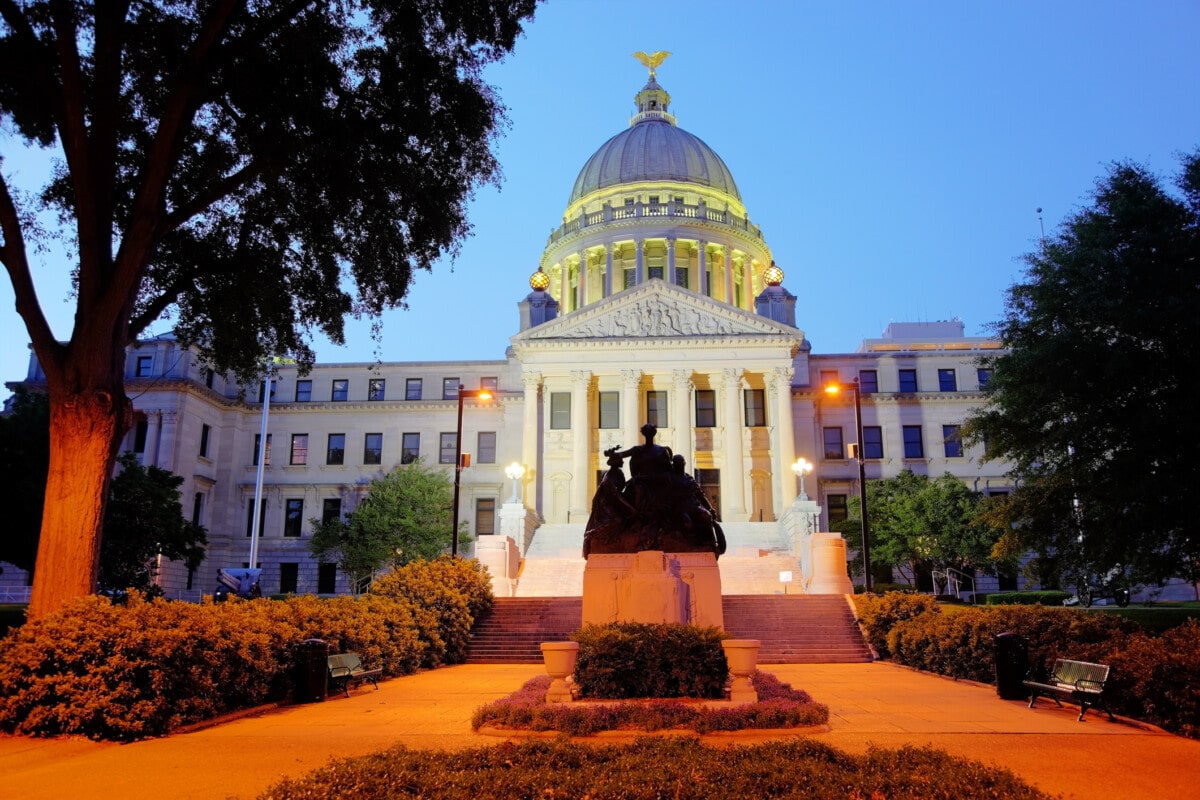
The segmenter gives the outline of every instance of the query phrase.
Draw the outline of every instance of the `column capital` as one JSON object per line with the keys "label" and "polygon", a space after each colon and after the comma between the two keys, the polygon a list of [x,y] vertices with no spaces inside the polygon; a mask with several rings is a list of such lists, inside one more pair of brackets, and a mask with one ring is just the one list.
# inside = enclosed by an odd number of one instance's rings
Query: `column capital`
{"label": "column capital", "polygon": [[543,378],[540,372],[523,372],[521,378],[522,378],[522,382],[526,390],[535,390],[539,388],[542,382]]}
{"label": "column capital", "polygon": [[673,382],[676,388],[680,390],[690,390],[693,386],[692,376],[694,371],[686,369],[676,369],[672,371]]}
{"label": "column capital", "polygon": [[740,368],[724,368],[722,371],[723,380],[727,388],[734,388],[741,385],[740,384],[744,375],[744,370]]}
{"label": "column capital", "polygon": [[621,370],[620,374],[625,385],[635,385],[639,383],[643,374],[641,370],[634,370]]}
{"label": "column capital", "polygon": [[592,377],[592,372],[585,370],[573,370],[571,373],[571,377],[573,382],[576,386],[589,384]]}

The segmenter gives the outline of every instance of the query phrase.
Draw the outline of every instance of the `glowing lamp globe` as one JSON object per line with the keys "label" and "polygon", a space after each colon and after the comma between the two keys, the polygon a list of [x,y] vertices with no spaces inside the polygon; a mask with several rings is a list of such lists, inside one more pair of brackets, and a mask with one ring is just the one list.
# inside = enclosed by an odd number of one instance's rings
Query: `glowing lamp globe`
{"label": "glowing lamp globe", "polygon": [[772,286],[778,286],[782,284],[784,277],[784,272],[772,262],[770,266],[763,272],[763,277],[766,284]]}
{"label": "glowing lamp globe", "polygon": [[532,289],[536,291],[544,291],[550,286],[550,280],[548,275],[539,268],[529,279],[529,284]]}

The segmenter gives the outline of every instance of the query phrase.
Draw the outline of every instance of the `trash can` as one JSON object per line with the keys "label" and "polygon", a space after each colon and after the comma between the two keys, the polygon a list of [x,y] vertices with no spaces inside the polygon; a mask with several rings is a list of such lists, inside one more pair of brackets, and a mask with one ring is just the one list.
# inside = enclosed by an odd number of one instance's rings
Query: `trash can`
{"label": "trash can", "polygon": [[325,700],[327,695],[328,666],[327,661],[329,649],[325,641],[318,639],[307,639],[296,646],[296,670],[295,681],[297,702],[316,702]]}
{"label": "trash can", "polygon": [[1020,700],[1028,697],[1028,690],[1023,686],[1028,670],[1028,639],[1012,632],[1005,632],[994,636],[995,675],[997,692],[1001,699]]}

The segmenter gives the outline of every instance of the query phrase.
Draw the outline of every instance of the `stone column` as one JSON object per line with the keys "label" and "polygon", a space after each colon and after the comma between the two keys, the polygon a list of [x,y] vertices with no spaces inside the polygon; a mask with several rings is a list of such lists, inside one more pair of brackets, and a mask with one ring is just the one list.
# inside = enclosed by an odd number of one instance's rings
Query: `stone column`
{"label": "stone column", "polygon": [[688,469],[692,469],[694,465],[694,455],[692,445],[692,416],[691,412],[693,383],[691,370],[679,369],[673,371],[673,393],[671,414],[673,419],[674,437],[673,449],[675,453],[684,456]]}
{"label": "stone column", "polygon": [[560,310],[563,314],[570,310],[569,305],[569,292],[570,288],[569,281],[569,266],[565,261],[560,264],[560,281],[559,298]]}
{"label": "stone column", "polygon": [[743,453],[742,392],[742,382],[743,370],[736,368],[725,368],[723,372],[724,398],[725,468],[721,478],[722,500],[722,518],[736,522],[746,521],[747,515],[745,504],[745,469]]}
{"label": "stone column", "polygon": [[636,250],[636,262],[635,285],[639,285],[644,282],[645,278],[644,263],[644,240],[640,239],[635,242]]}
{"label": "stone column", "polygon": [[791,468],[795,460],[795,446],[791,396],[791,383],[794,371],[791,367],[780,367],[772,370],[768,375],[768,382],[774,402],[775,431],[777,440],[772,448],[773,452],[778,453],[778,465],[772,465],[776,470],[776,481],[778,488],[775,513],[777,518],[797,497],[796,477]]}
{"label": "stone column", "polygon": [[697,270],[697,291],[703,295],[708,295],[708,284],[706,267],[707,259],[706,249],[708,245],[706,241],[700,240],[697,244],[698,257]]}
{"label": "stone column", "polygon": [[641,370],[621,370],[623,385],[621,399],[621,411],[622,449],[626,449],[641,442],[640,429],[642,422],[639,417],[639,411],[640,399],[639,390],[642,374]]}
{"label": "stone column", "polygon": [[569,522],[586,522],[588,514],[588,488],[590,483],[589,468],[590,432],[590,421],[588,415],[588,393],[592,376],[589,371],[578,370],[572,372],[571,430],[573,439],[572,462],[573,478],[571,488]]}
{"label": "stone column", "polygon": [[749,306],[753,311],[754,296],[753,287],[753,263],[748,257],[744,262],[743,268],[744,300]]}
{"label": "stone column", "polygon": [[732,304],[735,298],[734,289],[734,273],[732,255],[732,248],[726,246],[725,251],[725,279],[724,283],[725,289],[725,301]]}
{"label": "stone column", "polygon": [[521,460],[526,470],[526,477],[534,488],[533,497],[527,501],[530,507],[537,508],[542,494],[538,488],[541,482],[540,465],[538,458],[539,446],[538,414],[539,408],[539,391],[542,381],[541,373],[525,371],[522,375],[524,390]]}
{"label": "stone column", "polygon": [[143,455],[143,465],[147,467],[158,465],[158,451],[161,432],[163,415],[161,411],[147,411],[147,432]]}
{"label": "stone column", "polygon": [[179,473],[179,459],[181,450],[177,441],[179,414],[174,408],[161,412],[161,426],[155,459],[155,464],[171,472]]}
{"label": "stone column", "polygon": [[582,250],[579,255],[580,261],[578,280],[579,289],[578,302],[578,307],[582,308],[587,304],[588,300],[587,283],[588,279],[587,264],[587,254],[586,250]]}
{"label": "stone column", "polygon": [[604,286],[603,291],[605,298],[613,294],[613,244],[608,242],[605,246],[605,263]]}
{"label": "stone column", "polygon": [[666,241],[667,245],[668,273],[668,282],[673,285],[676,285],[677,280],[675,256],[675,251],[676,239],[668,237]]}

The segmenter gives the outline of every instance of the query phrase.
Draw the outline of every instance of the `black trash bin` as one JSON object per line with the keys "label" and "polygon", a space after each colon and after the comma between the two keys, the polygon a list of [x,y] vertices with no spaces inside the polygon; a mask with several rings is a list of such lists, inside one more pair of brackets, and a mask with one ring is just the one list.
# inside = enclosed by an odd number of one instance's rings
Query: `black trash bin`
{"label": "black trash bin", "polygon": [[318,639],[307,639],[299,644],[296,648],[296,702],[316,702],[325,700],[327,695],[328,666],[327,661],[329,647],[325,641]]}
{"label": "black trash bin", "polygon": [[1027,698],[1029,693],[1023,684],[1028,672],[1028,639],[1012,632],[1005,632],[994,636],[995,674],[997,692],[1001,699],[1018,700]]}

